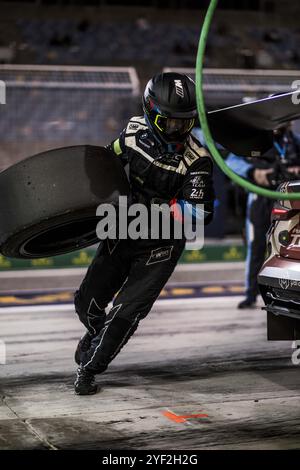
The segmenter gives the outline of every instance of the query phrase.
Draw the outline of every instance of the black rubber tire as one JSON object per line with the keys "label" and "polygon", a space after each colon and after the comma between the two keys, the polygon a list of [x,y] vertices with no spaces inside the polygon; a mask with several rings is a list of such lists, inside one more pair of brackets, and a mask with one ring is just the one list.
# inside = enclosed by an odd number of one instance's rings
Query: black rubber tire
{"label": "black rubber tire", "polygon": [[129,183],[121,162],[117,157],[108,150],[102,147],[83,145],[50,150],[26,159],[12,166],[0,173],[0,251],[4,256],[19,258],[38,258],[52,256],[69,252],[97,243],[96,228],[97,221],[96,210],[99,204],[109,202],[117,205],[119,195],[129,195],[130,191]]}

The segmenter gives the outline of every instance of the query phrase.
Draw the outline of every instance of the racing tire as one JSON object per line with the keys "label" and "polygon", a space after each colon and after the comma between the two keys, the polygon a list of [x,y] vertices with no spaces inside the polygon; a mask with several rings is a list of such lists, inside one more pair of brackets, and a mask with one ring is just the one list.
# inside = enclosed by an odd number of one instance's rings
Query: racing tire
{"label": "racing tire", "polygon": [[128,196],[130,192],[129,182],[121,162],[111,151],[102,147],[86,145],[81,145],[50,150],[36,155],[19,162],[0,173],[0,251],[4,256],[19,258],[40,258],[62,254],[83,248],[99,242],[96,233],[96,226],[99,219],[96,215],[96,210],[100,203],[111,203],[117,206],[119,196]]}

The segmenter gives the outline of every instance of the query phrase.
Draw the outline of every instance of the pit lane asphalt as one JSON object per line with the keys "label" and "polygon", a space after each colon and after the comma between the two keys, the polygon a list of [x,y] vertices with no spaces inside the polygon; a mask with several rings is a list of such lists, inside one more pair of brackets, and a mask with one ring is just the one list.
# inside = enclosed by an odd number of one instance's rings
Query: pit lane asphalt
{"label": "pit lane asphalt", "polygon": [[[134,336],[113,362],[105,374],[98,376],[99,393],[89,397],[78,397],[73,394],[74,367],[73,353],[82,329],[69,304],[63,308],[34,306],[0,310],[0,323],[1,339],[6,343],[7,357],[6,365],[0,365],[0,449],[203,449],[300,449],[300,369],[291,362],[291,342],[267,342],[265,313],[259,309],[238,311],[235,307],[240,297],[167,300],[158,301],[149,315],[142,323]],[[175,417],[205,413],[206,417],[193,417],[177,423]]]}

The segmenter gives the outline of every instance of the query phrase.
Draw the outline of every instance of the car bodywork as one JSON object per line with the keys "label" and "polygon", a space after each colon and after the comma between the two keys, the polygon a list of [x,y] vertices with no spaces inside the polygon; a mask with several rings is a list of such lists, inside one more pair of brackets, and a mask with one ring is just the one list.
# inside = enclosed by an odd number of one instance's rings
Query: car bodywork
{"label": "car bodywork", "polygon": [[[260,289],[265,305],[267,312],[268,340],[295,340],[300,339],[300,201],[297,200],[293,201],[287,200],[285,201],[276,201],[272,213],[271,225],[267,235],[267,257],[259,274],[258,279]],[[278,190],[284,193],[300,192],[300,181],[294,181],[281,184]]]}

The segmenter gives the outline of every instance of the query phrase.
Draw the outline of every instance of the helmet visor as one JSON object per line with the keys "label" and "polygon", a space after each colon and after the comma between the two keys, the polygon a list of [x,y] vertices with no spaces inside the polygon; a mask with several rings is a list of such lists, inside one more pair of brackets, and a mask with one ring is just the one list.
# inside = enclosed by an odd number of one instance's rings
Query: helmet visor
{"label": "helmet visor", "polygon": [[187,134],[193,127],[196,119],[171,118],[167,117],[157,114],[154,123],[157,128],[165,135],[171,138],[172,137],[183,136]]}

